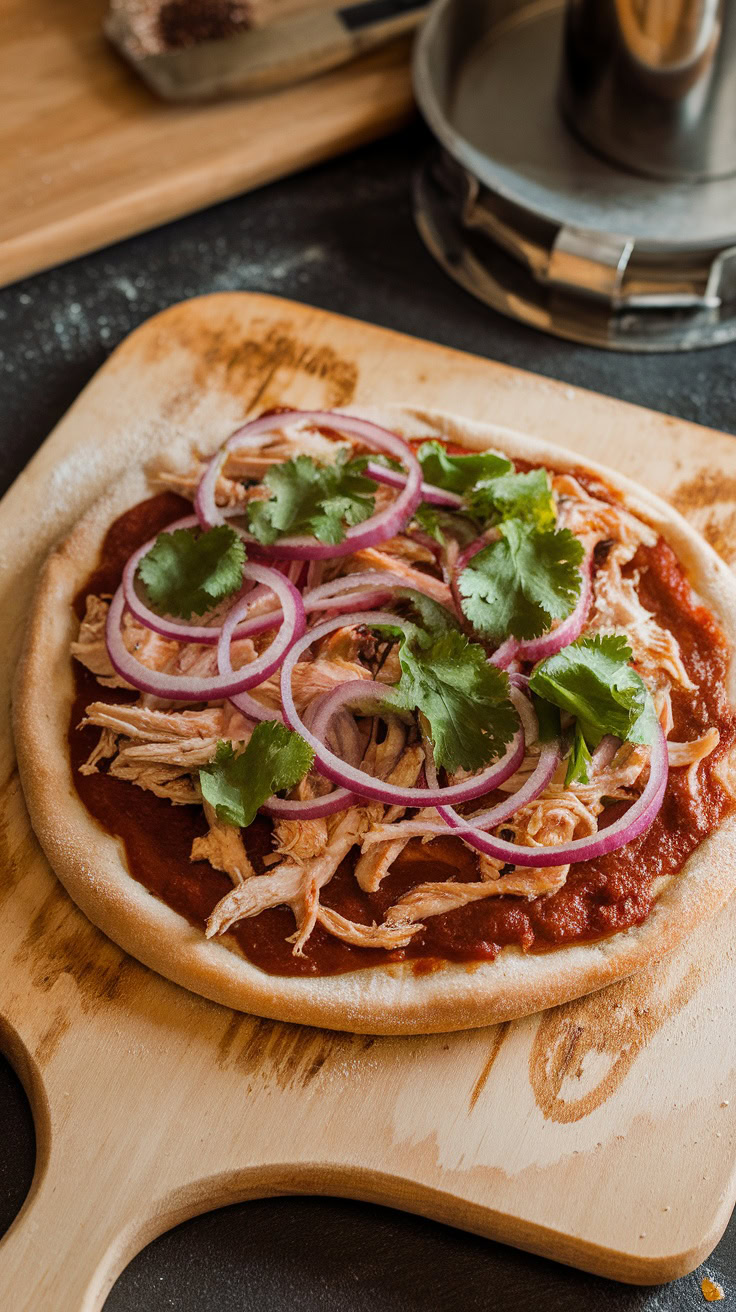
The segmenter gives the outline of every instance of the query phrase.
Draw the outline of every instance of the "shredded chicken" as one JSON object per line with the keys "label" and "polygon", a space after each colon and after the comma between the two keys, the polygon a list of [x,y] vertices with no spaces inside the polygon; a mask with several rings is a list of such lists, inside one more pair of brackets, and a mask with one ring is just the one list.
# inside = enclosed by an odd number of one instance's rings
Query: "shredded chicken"
{"label": "shredded chicken", "polygon": [[108,772],[110,776],[124,780],[178,805],[201,804],[202,800],[198,782],[194,777],[177,766],[124,761],[119,756],[112,762]]}
{"label": "shredded chicken", "polygon": [[694,796],[697,785],[697,768],[700,762],[711,754],[720,743],[720,733],[718,729],[713,727],[700,738],[689,742],[668,742],[668,751],[669,763],[671,767],[679,767],[688,766],[687,781],[689,790]]}
{"label": "shredded chicken", "polygon": [[[285,415],[284,429],[276,435],[267,434],[258,450],[233,448],[228,454],[224,468],[216,484],[215,497],[218,505],[230,508],[245,504],[255,494],[262,498],[264,494],[261,488],[246,488],[239,480],[260,481],[271,465],[288,460],[301,453],[321,462],[334,460],[337,443],[320,433],[294,422],[288,425],[288,415]],[[207,464],[207,459],[198,458],[184,471],[153,465],[148,472],[149,481],[155,489],[171,491],[193,500],[200,480]]]}
{"label": "shredded chicken", "polygon": [[86,607],[77,639],[71,643],[71,655],[89,670],[103,686],[112,687],[130,688],[129,684],[115,673],[110,660],[105,642],[105,627],[109,606],[109,602],[91,593],[86,599]]}
{"label": "shredded chicken", "polygon": [[342,573],[351,573],[360,570],[385,570],[401,576],[407,587],[419,588],[441,604],[452,609],[453,605],[451,590],[447,584],[422,571],[416,570],[402,558],[388,554],[385,549],[369,548],[361,549],[346,559]]}
{"label": "shredded chicken", "polygon": [[[323,817],[310,820],[275,820],[273,829],[274,855],[278,858],[287,858],[293,861],[303,863],[317,856],[326,849],[328,838],[327,818]],[[322,786],[327,782],[310,773],[293,790],[295,800],[307,801],[322,794]]]}
{"label": "shredded chicken", "polygon": [[557,499],[557,524],[559,528],[566,527],[583,541],[591,549],[598,541],[612,539],[630,549],[629,560],[640,544],[654,546],[658,536],[651,528],[620,505],[596,497],[586,490],[576,478],[569,474],[556,474],[551,477],[552,488]]}
{"label": "shredded chicken", "polygon": [[419,885],[404,896],[386,912],[385,924],[401,926],[423,921],[433,916],[443,914],[473,902],[493,896],[509,895],[522,896],[531,900],[558,891],[565,882],[568,866],[558,868],[530,869],[522,873],[511,873],[497,880],[487,880],[476,883],[460,883],[449,881]]}
{"label": "shredded chicken", "polygon": [[236,887],[256,874],[246,852],[241,834],[238,829],[219,820],[213,807],[205,800],[203,804],[209,827],[207,834],[194,840],[191,852],[191,860],[207,860],[214,868],[227,873]]}
{"label": "shredded chicken", "polygon": [[[400,856],[409,840],[401,837],[378,843],[370,850],[366,850],[367,839],[375,826],[371,826],[363,840],[362,854],[355,867],[355,877],[360,887],[365,891],[375,891],[390,869],[394,861]],[[424,752],[418,745],[407,750],[394,767],[390,781],[402,787],[415,787],[424,764]],[[387,807],[381,823],[382,829],[392,829],[399,818],[404,814],[405,808],[397,806]]]}
{"label": "shredded chicken", "polygon": [[594,603],[587,630],[591,633],[625,632],[631,647],[635,664],[642,675],[656,686],[664,675],[685,689],[694,690],[694,685],[684,666],[677,641],[671,631],[660,626],[651,613],[644,608],[637,593],[640,575],[637,570],[624,577],[622,570],[633,554],[626,545],[616,544],[610,550],[605,562],[596,573],[594,584]]}
{"label": "shredded chicken", "polygon": [[95,725],[112,730],[116,734],[150,743],[178,743],[184,740],[211,740],[222,736],[223,726],[223,708],[214,707],[203,710],[186,710],[171,712],[151,709],[138,705],[121,705],[97,702],[87,706],[82,726]]}
{"label": "shredded chicken", "polygon": [[317,921],[334,936],[354,946],[379,948],[388,950],[407,946],[413,936],[423,928],[421,924],[394,926],[386,925],[365,925],[348,919],[333,910],[320,906],[317,912]]}

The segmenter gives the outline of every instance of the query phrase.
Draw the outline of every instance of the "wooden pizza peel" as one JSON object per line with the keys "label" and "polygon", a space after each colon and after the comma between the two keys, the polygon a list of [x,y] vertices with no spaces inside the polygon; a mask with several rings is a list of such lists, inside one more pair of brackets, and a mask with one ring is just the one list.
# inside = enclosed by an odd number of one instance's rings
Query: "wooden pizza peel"
{"label": "wooden pizza peel", "polygon": [[666,960],[598,994],[519,1022],[459,1034],[399,1039],[343,1035],[256,1019],[210,1003],[163,980],[116,948],[79,913],[50,871],[30,828],[15,767],[9,716],[10,688],[32,586],[46,552],[110,482],[112,452],[134,450],[141,462],[165,433],[183,434],[195,442],[226,435],[246,415],[275,404],[314,407],[406,401],[488,420],[562,443],[636,478],[681,508],[727,558],[736,557],[736,442],[723,434],[335,315],[266,296],[236,293],[185,301],[144,324],[117,349],[44,444],[0,505],[0,604],[6,627],[0,673],[3,703],[0,756],[0,1039],[28,1090],[36,1125],[38,1165],[29,1198],[0,1249],[0,1306],[18,1312],[93,1312],[123,1267],[152,1238],[193,1214],[250,1197],[294,1193],[339,1194],[407,1209],[615,1279],[645,1284],[668,1280],[692,1270],[716,1245],[736,1199],[736,1034],[731,1007],[736,978],[736,902]]}

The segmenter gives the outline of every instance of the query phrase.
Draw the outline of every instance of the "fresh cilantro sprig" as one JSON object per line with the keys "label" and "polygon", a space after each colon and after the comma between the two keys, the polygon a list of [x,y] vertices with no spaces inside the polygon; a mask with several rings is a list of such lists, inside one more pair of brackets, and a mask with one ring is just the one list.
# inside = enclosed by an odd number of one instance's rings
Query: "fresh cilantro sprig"
{"label": "fresh cilantro sprig", "polygon": [[414,513],[414,523],[444,548],[448,537],[455,539],[461,548],[467,545],[477,537],[479,529],[477,521],[467,514],[444,509],[422,501]]}
{"label": "fresh cilantro sprig", "polygon": [[517,518],[500,524],[500,537],[477,553],[460,575],[458,584],[465,616],[479,633],[498,644],[510,635],[523,639],[537,637],[552,625],[552,621],[564,619],[573,609],[580,593],[582,578],[579,567],[584,555],[582,544],[569,530],[541,531]]}
{"label": "fresh cilantro sprig", "polygon": [[244,828],[251,824],[260,806],[275,793],[294,787],[310,769],[314,758],[313,750],[300,736],[275,720],[258,723],[244,751],[237,753],[231,741],[218,741],[215,760],[200,768],[199,776],[202,795],[214,808],[219,819],[229,825]]}
{"label": "fresh cilantro sprig", "polygon": [[431,633],[413,624],[407,633],[398,629],[389,631],[400,639],[399,656],[401,675],[398,683],[387,692],[387,704],[399,711],[419,711],[427,722],[437,764],[451,772],[461,769],[475,771],[489,764],[502,753],[518,728],[518,716],[508,696],[508,676],[488,663],[485,651],[455,628],[446,627]]}
{"label": "fresh cilantro sprig", "polygon": [[540,468],[524,473],[508,473],[492,479],[481,479],[467,492],[466,501],[469,512],[477,520],[486,525],[494,524],[513,518],[532,525],[541,531],[553,529],[556,522],[556,511],[549,476],[546,469]]}
{"label": "fresh cilantro sprig", "polygon": [[150,551],[141,559],[137,572],[151,605],[162,613],[188,619],[192,614],[201,615],[241,587],[245,550],[241,539],[229,526],[223,525],[202,533],[197,530],[183,529],[160,533]]}
{"label": "fresh cilantro sprig", "polygon": [[579,723],[576,723],[573,740],[569,756],[564,786],[568,787],[574,783],[588,784],[589,780],[589,768],[592,758],[583,733]]}
{"label": "fresh cilantro sprig", "polygon": [[364,474],[366,458],[352,459],[346,448],[340,448],[331,464],[322,466],[308,456],[300,455],[286,462],[274,465],[264,474],[263,482],[272,494],[269,499],[253,501],[248,506],[249,529],[261,544],[270,545],[283,535],[312,534],[325,544],[336,545],[344,539],[345,529],[361,523],[374,513],[376,483]]}
{"label": "fresh cilantro sprig", "polygon": [[[530,688],[542,698],[576,717],[577,727],[588,751],[595,749],[606,733],[636,743],[651,743],[656,713],[646,685],[630,664],[632,653],[625,636],[616,634],[583,637],[537,665],[530,678]],[[578,739],[577,748],[578,761],[571,768],[579,772],[583,753]]]}
{"label": "fresh cilantro sprig", "polygon": [[509,472],[512,468],[511,462],[505,457],[493,451],[462,455],[450,455],[442,443],[432,440],[423,443],[416,452],[425,481],[444,490],[464,495],[481,479],[491,479]]}

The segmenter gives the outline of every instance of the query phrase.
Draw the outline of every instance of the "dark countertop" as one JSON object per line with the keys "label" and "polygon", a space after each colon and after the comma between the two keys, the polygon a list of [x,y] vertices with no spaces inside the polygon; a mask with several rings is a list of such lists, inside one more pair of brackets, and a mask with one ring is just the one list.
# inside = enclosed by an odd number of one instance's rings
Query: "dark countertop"
{"label": "dark countertop", "polygon": [[[411,221],[409,188],[412,165],[427,142],[416,126],[392,139],[0,291],[0,491],[4,491],[109,352],[137,324],[174,301],[208,291],[244,289],[272,292],[414,334],[736,433],[736,345],[678,356],[622,356],[560,342],[497,316],[450,283],[425,252]],[[106,1302],[106,1312],[206,1312],[246,1312],[285,1308],[300,1312],[424,1312],[502,1308],[568,1310],[593,1307],[607,1312],[688,1312],[706,1307],[698,1283],[706,1273],[726,1288],[726,1309],[736,1298],[736,1219],[703,1269],[669,1286],[634,1290],[407,1215],[348,1201],[309,1198],[267,1200],[238,1205],[194,1219],[151,1244],[122,1274]],[[26,1194],[33,1167],[33,1129],[25,1097],[13,1072],[0,1058],[0,1233],[8,1226]]]}

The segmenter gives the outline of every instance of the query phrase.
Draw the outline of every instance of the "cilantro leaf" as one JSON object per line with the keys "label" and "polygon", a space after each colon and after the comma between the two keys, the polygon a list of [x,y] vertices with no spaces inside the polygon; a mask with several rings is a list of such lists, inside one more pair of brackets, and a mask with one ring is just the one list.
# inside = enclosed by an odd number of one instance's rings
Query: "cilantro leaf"
{"label": "cilantro leaf", "polygon": [[483,452],[467,455],[449,455],[442,443],[433,440],[422,443],[417,452],[425,481],[445,490],[464,495],[479,479],[490,479],[509,472],[512,468],[511,461],[495,452]]}
{"label": "cilantro leaf", "polygon": [[579,782],[585,784],[589,783],[589,767],[591,763],[591,755],[586,743],[584,735],[579,723],[575,727],[575,733],[566,771],[565,784],[566,788],[572,783]]}
{"label": "cilantro leaf", "polygon": [[579,595],[582,581],[578,567],[584,555],[581,542],[567,529],[542,532],[516,518],[500,524],[500,538],[478,552],[460,575],[459,584],[464,615],[481,634],[499,643],[510,634],[521,639],[536,637],[550,627],[553,620],[565,618],[573,609]]}
{"label": "cilantro leaf", "polygon": [[558,707],[532,692],[532,703],[537,718],[539,738],[540,742],[544,743],[552,741],[559,741],[561,734],[560,712]]}
{"label": "cilantro leaf", "polygon": [[467,545],[478,536],[478,526],[468,515],[439,508],[423,501],[414,512],[414,522],[441,546],[446,544],[446,535],[456,539],[461,548]]}
{"label": "cilantro leaf", "polygon": [[651,742],[654,710],[646,685],[630,664],[632,653],[625,636],[614,634],[581,638],[540,663],[531,676],[530,685],[535,693],[577,717],[577,723],[589,749],[594,749],[605,734],[612,734],[620,739],[638,742]]}
{"label": "cilantro leaf", "polygon": [[231,527],[223,525],[202,533],[197,530],[183,529],[160,533],[151,549],[142,559],[138,567],[138,576],[145,587],[151,605],[165,614],[188,618],[193,614],[202,615],[240,587],[245,554],[243,542]]}
{"label": "cilantro leaf", "polygon": [[524,473],[508,473],[492,479],[481,479],[467,494],[467,503],[471,514],[485,523],[493,523],[512,518],[531,524],[540,531],[553,529],[556,522],[556,511],[547,469],[540,468]]}
{"label": "cilantro leaf", "polygon": [[270,545],[283,535],[312,534],[324,543],[335,545],[343,540],[346,526],[351,527],[364,521],[374,513],[376,483],[363,475],[366,459],[351,460],[348,450],[341,448],[330,465],[319,465],[311,457],[302,455],[281,464],[274,464],[264,475],[263,482],[273,493],[268,500],[250,502],[248,510],[250,532],[264,545]]}
{"label": "cilantro leaf", "polygon": [[418,710],[427,719],[437,764],[451,771],[480,769],[502,753],[518,727],[518,716],[508,696],[508,677],[488,663],[484,649],[470,642],[459,630],[449,630],[436,636],[416,634],[402,640],[399,653],[402,676],[390,693],[390,704],[400,710]]}
{"label": "cilantro leaf", "polygon": [[276,721],[265,721],[257,724],[244,751],[237,753],[231,741],[218,741],[215,759],[199,769],[199,777],[203,798],[213,806],[219,819],[233,826],[244,828],[251,824],[260,806],[274,793],[294,787],[310,769],[314,755],[308,744],[298,735]]}
{"label": "cilantro leaf", "polygon": [[425,632],[424,641],[428,639],[430,635],[437,635],[446,631],[459,629],[459,624],[447,608],[426,595],[413,589],[402,590],[401,611],[408,610],[412,618],[416,620]]}

